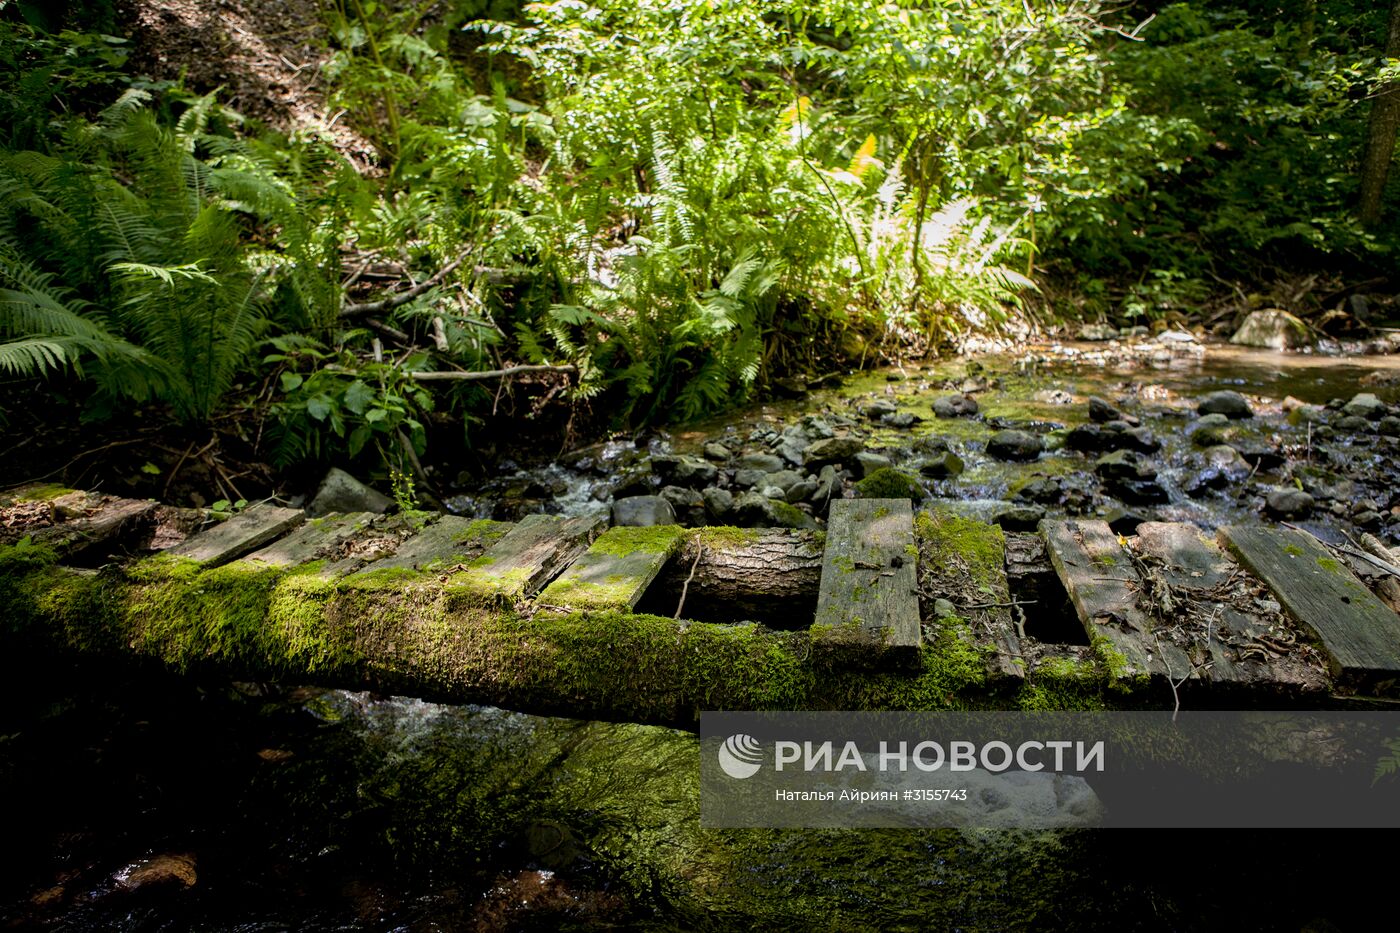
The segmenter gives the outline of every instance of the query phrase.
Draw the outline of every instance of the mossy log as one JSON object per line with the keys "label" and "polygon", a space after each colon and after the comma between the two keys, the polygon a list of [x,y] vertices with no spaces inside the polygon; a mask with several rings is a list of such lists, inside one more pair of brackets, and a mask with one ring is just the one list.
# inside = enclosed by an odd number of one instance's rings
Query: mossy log
{"label": "mossy log", "polygon": [[452,593],[442,576],[408,570],[390,570],[327,580],[314,563],[291,570],[238,563],[212,568],[164,555],[97,572],[58,567],[42,547],[0,547],[0,633],[9,651],[46,646],[157,663],[178,671],[239,679],[308,683],[599,719],[691,726],[704,709],[942,709],[981,703],[986,683],[982,650],[957,633],[923,647],[919,672],[853,670],[824,655],[805,632],[777,632],[752,625],[717,625],[611,611],[525,614],[503,611]]}

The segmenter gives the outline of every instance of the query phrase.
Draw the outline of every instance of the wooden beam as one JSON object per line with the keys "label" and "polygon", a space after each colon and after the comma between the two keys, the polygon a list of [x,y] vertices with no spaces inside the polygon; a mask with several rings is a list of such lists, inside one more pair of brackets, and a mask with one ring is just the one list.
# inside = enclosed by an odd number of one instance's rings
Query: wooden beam
{"label": "wooden beam", "polygon": [[1395,687],[1400,678],[1400,616],[1383,604],[1346,566],[1310,535],[1290,529],[1235,525],[1220,529],[1221,541],[1268,586],[1280,603],[1316,636],[1330,660],[1333,672],[1345,686]]}
{"label": "wooden beam", "polygon": [[861,649],[877,647],[902,655],[917,657],[921,636],[916,573],[917,560],[911,503],[908,499],[842,499],[830,503],[827,536],[813,636],[815,642],[831,647],[846,646]]}
{"label": "wooden beam", "polygon": [[458,574],[453,576],[450,585],[452,592],[482,599],[512,603],[532,594],[583,553],[601,528],[601,520],[595,517],[564,518],[559,515],[528,515]]}
{"label": "wooden beam", "polygon": [[658,526],[645,528],[619,527],[610,529],[595,541],[585,554],[544,590],[537,599],[539,604],[573,609],[616,610],[628,611],[634,608],[666,562],[680,546],[686,530],[678,526]]}
{"label": "wooden beam", "polygon": [[307,518],[302,510],[277,507],[267,503],[257,503],[221,523],[198,533],[168,549],[164,553],[191,560],[212,567],[227,563],[264,546],[302,524]]}

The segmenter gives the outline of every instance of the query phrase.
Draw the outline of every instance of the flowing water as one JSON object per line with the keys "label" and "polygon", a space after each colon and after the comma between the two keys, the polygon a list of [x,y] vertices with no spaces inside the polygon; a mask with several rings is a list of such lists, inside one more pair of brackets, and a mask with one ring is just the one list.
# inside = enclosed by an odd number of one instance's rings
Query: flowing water
{"label": "flowing water", "polygon": [[[196,684],[148,670],[98,674],[63,661],[0,658],[0,789],[6,802],[0,869],[0,927],[81,930],[444,930],[595,929],[1298,930],[1367,929],[1390,870],[1355,833],[1198,833],[967,833],[951,831],[705,831],[698,824],[698,749],[695,735],[663,728],[581,721],[336,691]],[[1353,394],[1361,374],[1400,370],[1390,359],[1342,360],[1222,350],[1205,356],[1129,365],[1085,357],[982,358],[980,378],[1000,379],[999,388],[980,393],[984,416],[1025,422],[1078,423],[1086,396],[1130,397],[1161,439],[1172,489],[1194,454],[1179,435],[1196,395],[1233,387],[1259,400],[1260,433],[1305,446],[1309,439],[1275,415],[1285,396],[1318,403]],[[802,401],[755,407],[660,439],[650,449],[694,450],[708,438],[786,422],[811,411],[850,412],[863,400],[892,393],[905,410],[925,413],[929,398],[970,377],[964,361],[869,375]],[[605,507],[609,477],[638,451],[630,441],[601,446],[572,461],[505,474],[537,507],[574,512]],[[1055,450],[1031,467],[998,464],[978,455],[986,425],[929,419],[915,431],[939,431],[968,456],[969,472],[931,492],[960,502],[1000,499],[1027,471],[1066,472],[1081,459]],[[1211,525],[1249,508],[1237,498],[1190,499],[1175,493],[1163,510]],[[908,433],[880,430],[873,438],[895,450],[909,443]],[[491,513],[500,506],[489,492],[458,507]]]}

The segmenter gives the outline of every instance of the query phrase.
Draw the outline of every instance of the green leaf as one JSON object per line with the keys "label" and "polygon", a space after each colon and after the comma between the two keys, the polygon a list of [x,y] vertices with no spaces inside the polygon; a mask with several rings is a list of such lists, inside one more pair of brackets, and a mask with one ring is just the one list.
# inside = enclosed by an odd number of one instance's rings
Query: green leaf
{"label": "green leaf", "polygon": [[143,473],[154,475],[158,475],[161,473],[161,469],[151,462],[147,462],[140,468]]}
{"label": "green leaf", "polygon": [[289,393],[300,387],[304,382],[304,378],[301,374],[292,372],[283,372],[280,377],[280,381],[281,389],[284,394]]}
{"label": "green leaf", "polygon": [[331,411],[331,405],[325,396],[319,396],[310,400],[306,404],[306,410],[311,417],[318,421],[324,421]]}
{"label": "green leaf", "polygon": [[346,409],[357,415],[363,415],[375,396],[374,390],[362,381],[357,379],[346,390],[343,399],[343,403]]}

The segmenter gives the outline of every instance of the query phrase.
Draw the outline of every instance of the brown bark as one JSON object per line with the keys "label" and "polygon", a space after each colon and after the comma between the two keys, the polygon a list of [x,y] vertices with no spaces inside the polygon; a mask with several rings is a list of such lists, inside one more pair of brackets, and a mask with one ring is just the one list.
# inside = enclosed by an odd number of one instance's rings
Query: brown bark
{"label": "brown bark", "polygon": [[[701,534],[689,534],[677,555],[669,562],[648,595],[648,609],[670,615],[693,565],[695,573],[687,588],[684,617],[704,621],[729,622],[751,620],[782,628],[807,628],[811,623],[820,584],[823,549],[818,533],[771,529],[756,530],[743,541],[718,543]],[[673,603],[668,607],[660,604],[668,599]],[[697,547],[701,557],[696,564]]]}
{"label": "brown bark", "polygon": [[[1381,218],[1383,205],[1382,200],[1400,128],[1400,81],[1390,80],[1377,87],[1371,111],[1366,152],[1362,167],[1358,215],[1364,225],[1375,225]],[[1393,0],[1391,9],[1385,52],[1386,59],[1400,58],[1400,0]]]}

